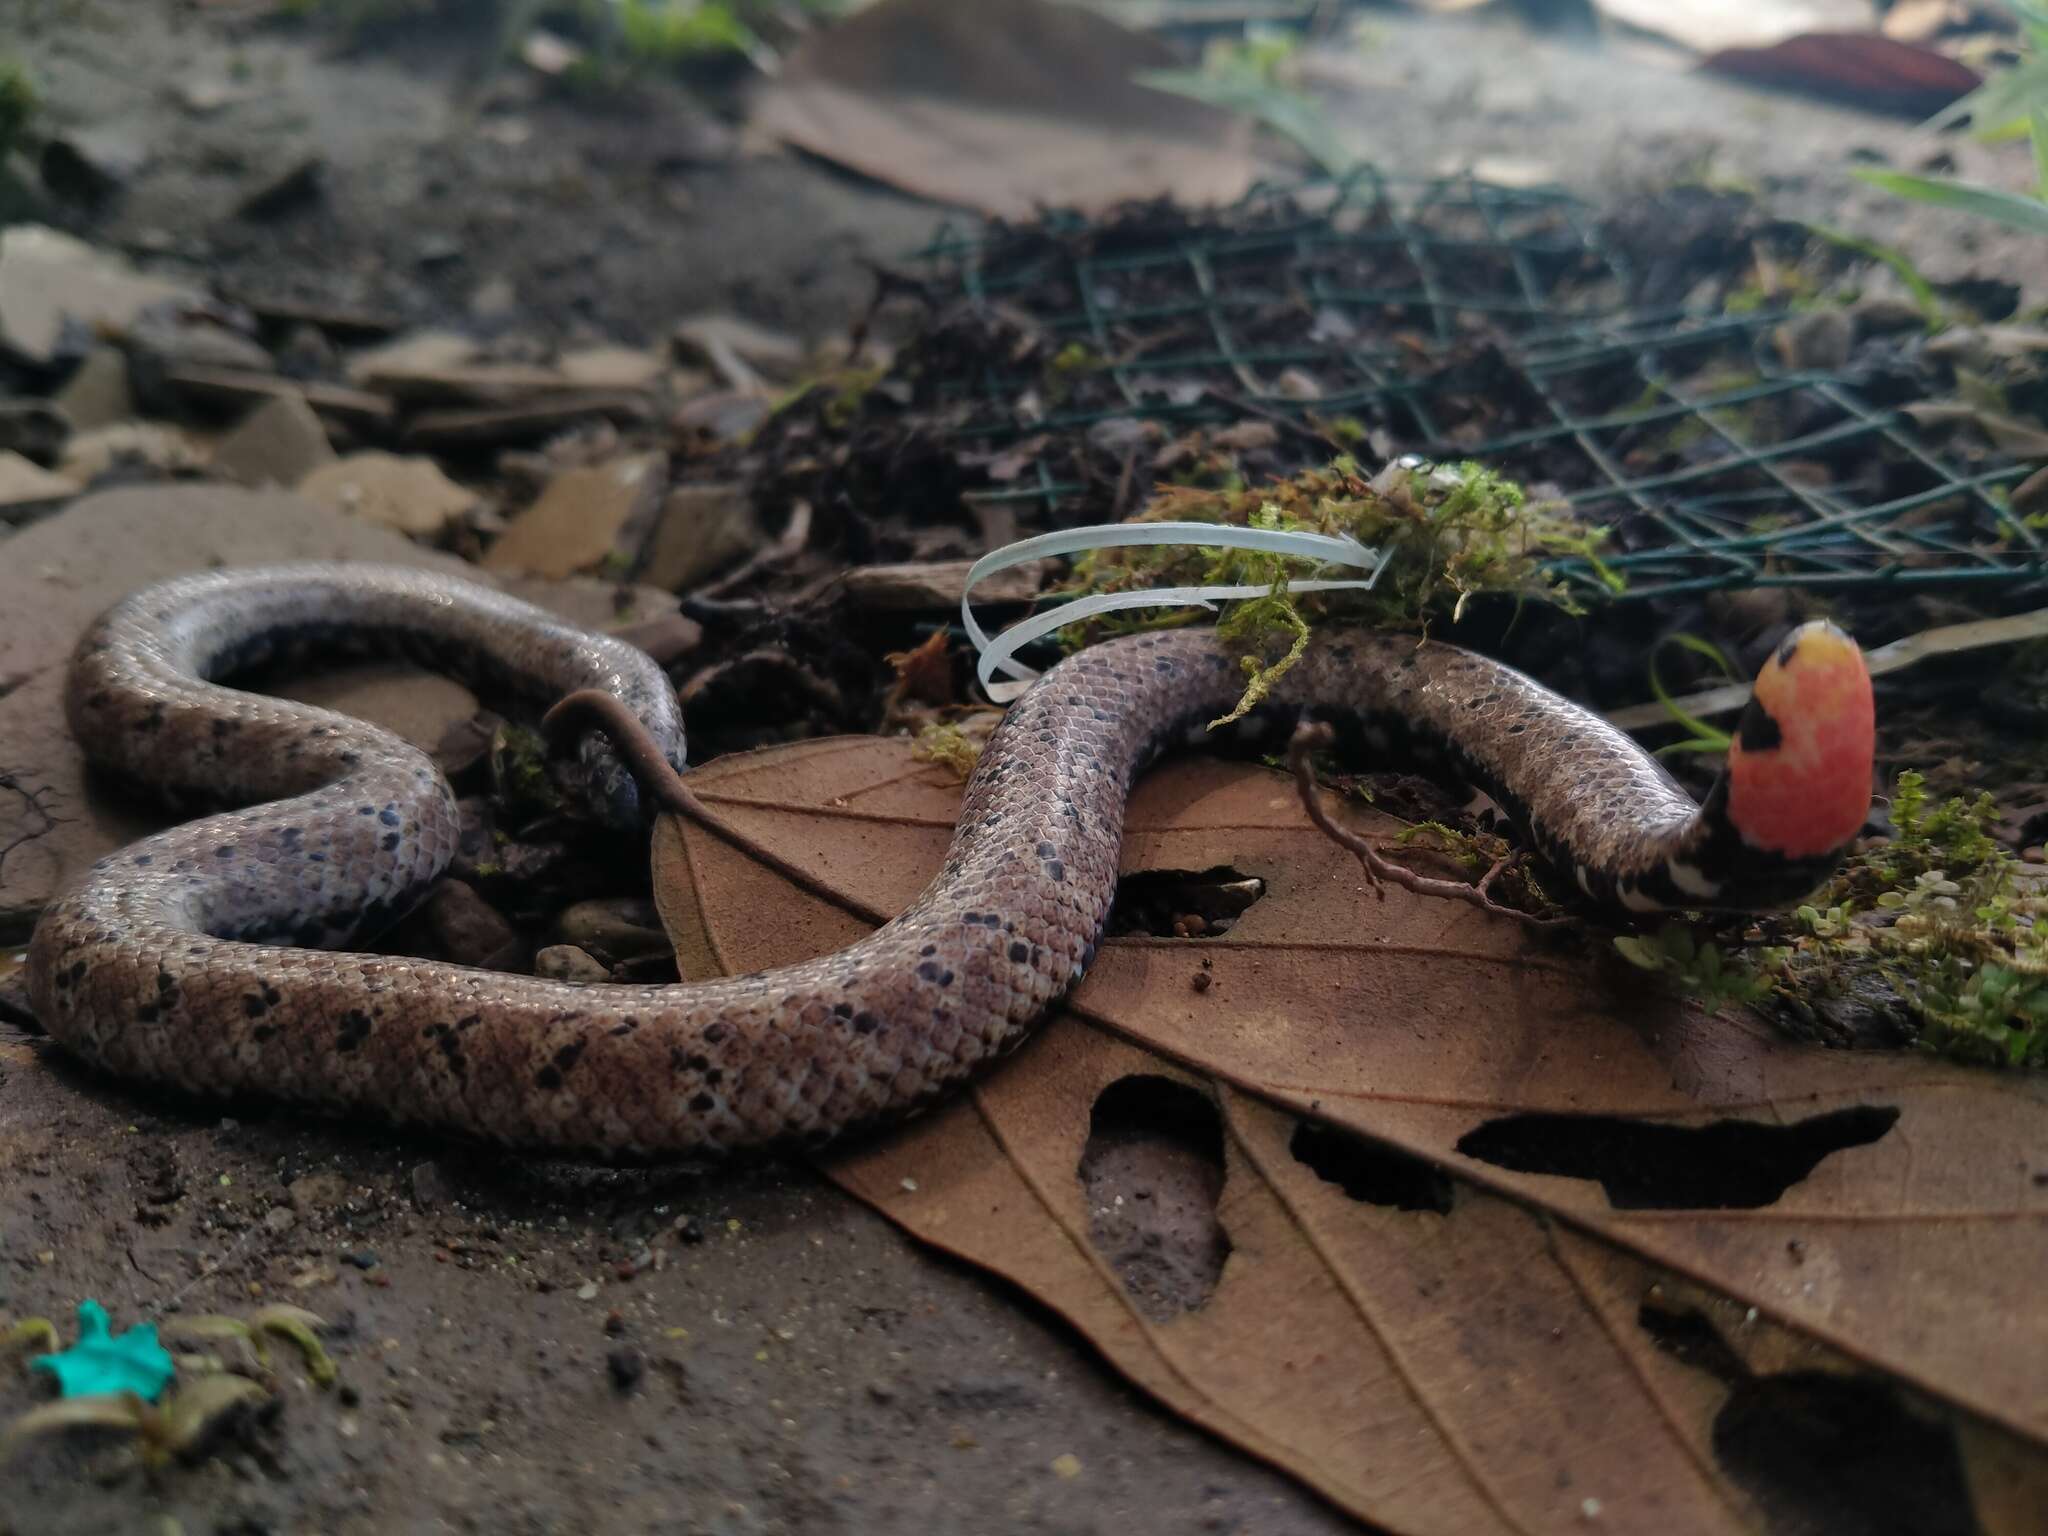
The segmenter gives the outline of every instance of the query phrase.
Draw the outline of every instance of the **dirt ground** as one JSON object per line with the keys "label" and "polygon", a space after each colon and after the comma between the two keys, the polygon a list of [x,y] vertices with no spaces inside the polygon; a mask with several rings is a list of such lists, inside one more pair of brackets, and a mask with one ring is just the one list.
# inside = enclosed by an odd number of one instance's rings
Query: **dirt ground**
{"label": "dirt ground", "polygon": [[[32,1031],[0,1023],[0,1315],[51,1314],[68,1333],[77,1300],[97,1296],[116,1323],[290,1301],[330,1318],[341,1389],[322,1395],[292,1372],[278,1432],[152,1482],[101,1449],[40,1449],[7,1469],[0,1532],[691,1532],[972,1531],[1302,1533],[1354,1529],[1309,1493],[1149,1406],[1029,1300],[919,1248],[800,1166],[780,1163],[712,1173],[603,1173],[508,1160],[372,1131],[187,1109],[85,1075]],[[150,153],[122,197],[97,216],[53,209],[54,223],[222,285],[390,311],[404,320],[652,342],[690,311],[726,310],[809,335],[842,328],[869,295],[868,264],[912,250],[951,214],[797,157],[732,157],[732,128],[668,90],[611,105],[548,100],[514,75],[476,88],[474,40],[435,36],[339,54],[290,29],[234,30],[174,0],[0,0],[0,36],[35,68],[56,124],[117,130]],[[1387,16],[1356,70],[1349,127],[1385,165],[1419,171],[1531,158],[1594,196],[1713,157],[1714,173],[1759,185],[1790,210],[1884,232],[1938,277],[2006,264],[1996,239],[1877,204],[1840,174],[1854,151],[1914,157],[1904,124],[1635,67],[1568,42],[1534,45],[1517,29]],[[288,220],[234,218],[254,187],[318,150],[324,191]],[[255,81],[257,95],[210,114],[179,105],[181,83]],[[29,1405],[28,1387],[0,1382],[0,1419]],[[510,111],[528,126],[517,142],[485,129]],[[508,282],[513,303],[479,304],[479,292]]]}

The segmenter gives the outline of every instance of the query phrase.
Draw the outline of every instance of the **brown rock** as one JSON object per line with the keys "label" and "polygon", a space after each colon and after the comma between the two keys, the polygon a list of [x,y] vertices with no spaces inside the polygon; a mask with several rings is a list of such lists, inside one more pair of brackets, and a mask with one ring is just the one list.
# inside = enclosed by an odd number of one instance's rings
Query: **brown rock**
{"label": "brown rock", "polygon": [[483,559],[486,569],[562,577],[597,566],[615,552],[630,558],[659,506],[666,487],[667,455],[654,452],[624,456],[594,467],[565,470],[555,476],[537,502],[518,515]]}
{"label": "brown rock", "polygon": [[666,364],[652,352],[615,346],[600,346],[564,353],[557,362],[561,374],[578,387],[611,390],[645,390],[653,388],[661,381]]}
{"label": "brown rock", "polygon": [[65,476],[45,470],[19,454],[9,451],[0,451],[0,515],[9,516],[22,514],[53,505],[79,492],[79,483]]}
{"label": "brown rock", "polygon": [[363,451],[316,468],[298,483],[299,493],[310,500],[369,523],[415,537],[434,538],[479,505],[479,496],[450,480],[431,458],[402,457],[380,451]]}
{"label": "brown rock", "polygon": [[389,399],[377,394],[314,381],[296,381],[275,373],[260,370],[182,365],[167,372],[164,381],[182,396],[224,404],[254,404],[279,396],[297,396],[314,409],[355,425],[384,426],[395,412]]}
{"label": "brown rock", "polygon": [[470,363],[478,354],[478,344],[466,336],[446,331],[425,331],[412,333],[356,354],[348,364],[347,375],[351,383],[363,388],[403,390],[413,378]]}
{"label": "brown rock", "polygon": [[131,464],[151,468],[168,477],[202,469],[210,457],[211,446],[198,435],[171,424],[146,421],[126,421],[77,433],[68,440],[58,471],[85,486],[117,465]]}
{"label": "brown rock", "polygon": [[212,459],[213,468],[223,476],[254,486],[294,486],[321,467],[334,463],[335,454],[319,419],[301,396],[287,393],[256,407],[219,444]]}
{"label": "brown rock", "polygon": [[458,880],[445,879],[437,883],[424,906],[425,919],[441,954],[454,963],[495,970],[517,968],[523,957],[523,946],[515,928],[471,887]]}
{"label": "brown rock", "polygon": [[0,231],[0,344],[41,365],[55,358],[67,319],[79,326],[123,329],[151,304],[198,302],[198,294],[184,285],[144,276],[124,262],[81,241],[44,226],[27,224]]}
{"label": "brown rock", "polygon": [[85,431],[125,420],[134,414],[134,404],[128,382],[128,363],[119,349],[104,344],[89,352],[54,400],[65,413],[75,431]]}
{"label": "brown rock", "polygon": [[610,973],[606,966],[581,948],[566,944],[543,947],[534,957],[534,970],[536,975],[551,979],[580,984],[602,983],[609,979]]}
{"label": "brown rock", "polygon": [[552,935],[559,947],[570,947],[615,963],[668,952],[672,947],[652,901],[642,898],[598,898],[575,903],[559,914]]}
{"label": "brown rock", "polygon": [[639,422],[650,418],[648,396],[635,392],[574,391],[551,394],[529,403],[474,409],[448,409],[424,411],[407,422],[405,441],[418,446],[451,446],[535,441],[583,424],[600,421]]}
{"label": "brown rock", "polygon": [[643,581],[667,591],[682,591],[694,587],[724,567],[754,552],[764,542],[754,520],[751,496],[745,486],[736,482],[677,486],[666,494],[640,573]]}

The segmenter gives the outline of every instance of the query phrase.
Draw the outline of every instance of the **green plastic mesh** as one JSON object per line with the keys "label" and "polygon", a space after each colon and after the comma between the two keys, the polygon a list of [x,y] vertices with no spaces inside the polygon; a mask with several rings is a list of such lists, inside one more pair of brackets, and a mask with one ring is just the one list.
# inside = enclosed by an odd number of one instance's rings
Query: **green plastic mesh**
{"label": "green plastic mesh", "polygon": [[[1929,448],[1897,409],[1873,406],[1847,376],[1783,368],[1769,337],[1784,313],[1632,309],[1627,296],[1656,286],[1580,202],[1559,191],[1510,189],[1471,179],[1407,181],[1368,171],[1317,188],[1260,188],[1225,220],[1092,225],[1075,217],[975,236],[943,234],[919,258],[936,291],[1005,308],[1072,350],[1093,397],[1077,409],[1031,396],[1032,380],[989,365],[944,387],[968,408],[955,434],[987,445],[1090,432],[1119,416],[1171,423],[1346,421],[1361,436],[1360,459],[1404,451],[1432,459],[1473,459],[1562,496],[1589,521],[1612,528],[1619,593],[1583,561],[1564,560],[1554,570],[1586,602],[1626,601],[1715,588],[2019,581],[2048,569],[2042,536],[2009,513],[2002,495],[2032,467],[1994,454],[1992,467],[1964,468]],[[1047,523],[1086,488],[1056,473],[1059,456],[1047,453],[987,500],[1035,501]],[[1303,449],[1328,445],[1302,431]]]}

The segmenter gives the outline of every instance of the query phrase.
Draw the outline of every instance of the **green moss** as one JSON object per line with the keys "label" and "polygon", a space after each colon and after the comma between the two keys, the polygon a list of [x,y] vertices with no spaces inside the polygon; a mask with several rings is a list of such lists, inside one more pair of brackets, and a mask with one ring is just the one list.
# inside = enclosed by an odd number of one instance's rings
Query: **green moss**
{"label": "green moss", "polygon": [[947,723],[931,723],[922,728],[914,740],[912,754],[914,760],[937,763],[946,768],[963,781],[969,777],[978,761],[981,747],[969,739],[959,726]]}
{"label": "green moss", "polygon": [[[1415,630],[1458,615],[1467,601],[1482,594],[1541,600],[1578,612],[1566,588],[1547,574],[1548,563],[1567,557],[1590,559],[1617,591],[1621,580],[1598,565],[1606,530],[1578,523],[1562,508],[1529,505],[1521,487],[1478,464],[1393,468],[1370,480],[1345,456],[1330,465],[1260,487],[1163,486],[1136,521],[1188,521],[1348,536],[1382,552],[1387,564],[1373,590],[1295,594],[1283,590],[1286,580],[1320,574],[1314,562],[1302,558],[1206,546],[1150,546],[1092,551],[1078,557],[1066,592],[1076,596],[1171,586],[1257,586],[1266,594],[1230,606],[1217,626],[1224,638],[1243,646],[1248,688],[1229,720],[1249,709],[1303,654],[1314,623],[1328,619]],[[1199,611],[1178,610],[1159,616],[1103,615],[1060,630],[1061,643],[1076,649],[1105,635],[1186,624],[1202,617]],[[1284,646],[1276,661],[1266,653]]]}
{"label": "green moss", "polygon": [[1656,939],[1620,938],[1615,945],[1632,962],[1663,973],[1683,989],[1723,1001],[1760,1002],[1776,997],[1806,1003],[1850,993],[1889,992],[1914,1018],[1922,1048],[1959,1060],[2011,1067],[2048,1067],[2048,880],[2013,856],[1991,832],[2001,813],[1988,793],[1936,802],[1926,794],[1921,774],[1901,772],[1892,794],[1893,837],[1851,856],[1837,876],[1796,912],[1753,931],[1756,937],[1727,953],[1680,925],[1669,925]]}
{"label": "green moss", "polygon": [[15,146],[36,114],[39,104],[39,95],[25,65],[12,54],[0,53],[0,158],[4,158]]}

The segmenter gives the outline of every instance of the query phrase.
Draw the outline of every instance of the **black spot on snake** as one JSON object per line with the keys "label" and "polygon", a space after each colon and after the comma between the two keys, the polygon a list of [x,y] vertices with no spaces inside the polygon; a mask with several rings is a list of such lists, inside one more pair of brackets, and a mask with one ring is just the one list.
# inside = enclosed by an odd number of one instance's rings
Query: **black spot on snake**
{"label": "black spot on snake", "polygon": [[708,1092],[699,1092],[690,1099],[689,1106],[692,1111],[699,1114],[710,1113],[716,1106],[716,1098]]}
{"label": "black spot on snake", "polygon": [[1736,735],[1743,749],[1749,752],[1762,752],[1779,748],[1783,742],[1783,734],[1778,722],[1758,698],[1752,696],[1741,715]]}
{"label": "black spot on snake", "polygon": [[358,1049],[370,1033],[371,1021],[369,1015],[361,1010],[350,1010],[342,1016],[335,1046],[337,1052],[350,1053]]}
{"label": "black spot on snake", "polygon": [[536,1075],[535,1080],[537,1086],[546,1091],[553,1091],[559,1089],[563,1082],[562,1075],[553,1065],[542,1068]]}
{"label": "black spot on snake", "polygon": [[564,1073],[568,1072],[576,1063],[585,1049],[586,1042],[574,1041],[563,1045],[555,1054],[553,1058],[554,1066]]}

